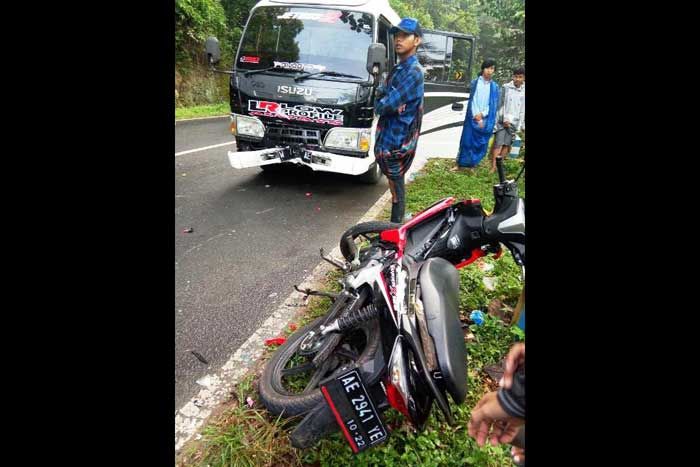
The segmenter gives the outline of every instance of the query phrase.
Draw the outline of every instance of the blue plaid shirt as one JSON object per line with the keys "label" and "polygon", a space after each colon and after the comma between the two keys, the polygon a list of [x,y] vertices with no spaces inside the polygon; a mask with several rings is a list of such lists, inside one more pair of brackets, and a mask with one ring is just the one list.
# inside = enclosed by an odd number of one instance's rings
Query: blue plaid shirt
{"label": "blue plaid shirt", "polygon": [[[388,78],[391,82],[381,87],[385,91],[385,95],[375,104],[375,113],[380,116],[377,129],[375,148],[375,153],[382,151],[391,151],[399,149],[409,136],[409,128],[423,103],[424,87],[424,74],[416,56],[413,55],[395,66]],[[406,103],[406,109],[399,114],[397,109]]]}

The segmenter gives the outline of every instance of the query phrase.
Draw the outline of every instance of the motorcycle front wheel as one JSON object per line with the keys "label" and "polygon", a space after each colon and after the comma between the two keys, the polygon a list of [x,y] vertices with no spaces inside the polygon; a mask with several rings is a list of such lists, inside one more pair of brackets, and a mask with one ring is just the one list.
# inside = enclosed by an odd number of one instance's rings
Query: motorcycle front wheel
{"label": "motorcycle front wheel", "polygon": [[320,329],[326,316],[322,316],[291,335],[275,352],[265,366],[259,385],[261,399],[266,408],[273,414],[288,417],[304,414],[324,400],[318,383],[327,378],[341,373],[348,364],[360,365],[373,359],[381,343],[379,320],[375,319],[345,333],[328,357],[316,367],[312,361],[317,354],[315,350],[322,346],[324,340],[329,338],[333,332],[318,340]]}

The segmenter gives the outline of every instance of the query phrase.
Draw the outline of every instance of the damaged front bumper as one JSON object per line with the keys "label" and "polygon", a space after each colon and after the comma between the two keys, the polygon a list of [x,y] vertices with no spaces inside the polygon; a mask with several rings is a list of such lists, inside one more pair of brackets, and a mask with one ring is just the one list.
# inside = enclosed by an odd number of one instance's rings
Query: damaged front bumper
{"label": "damaged front bumper", "polygon": [[281,163],[293,163],[310,167],[313,171],[322,171],[354,175],[360,175],[366,173],[374,162],[374,157],[357,157],[345,156],[333,153],[309,150],[299,146],[286,146],[252,151],[242,151],[238,152],[228,151],[228,156],[231,166],[236,169],[241,169]]}

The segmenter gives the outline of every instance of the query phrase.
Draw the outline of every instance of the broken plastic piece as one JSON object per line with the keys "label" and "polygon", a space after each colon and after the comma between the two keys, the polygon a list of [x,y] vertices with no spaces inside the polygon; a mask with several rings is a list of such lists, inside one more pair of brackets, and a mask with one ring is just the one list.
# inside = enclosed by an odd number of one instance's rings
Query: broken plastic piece
{"label": "broken plastic piece", "polygon": [[265,346],[279,345],[283,345],[286,340],[286,338],[282,337],[276,337],[278,338],[273,338],[265,340]]}
{"label": "broken plastic piece", "polygon": [[470,313],[469,317],[473,322],[479,326],[483,324],[485,320],[485,318],[483,312],[479,310],[474,310]]}
{"label": "broken plastic piece", "polygon": [[496,288],[496,278],[487,276],[483,277],[482,281],[486,290],[490,291],[494,291]]}
{"label": "broken plastic piece", "polygon": [[197,352],[193,350],[189,351],[201,362],[208,365],[209,363],[202,355]]}

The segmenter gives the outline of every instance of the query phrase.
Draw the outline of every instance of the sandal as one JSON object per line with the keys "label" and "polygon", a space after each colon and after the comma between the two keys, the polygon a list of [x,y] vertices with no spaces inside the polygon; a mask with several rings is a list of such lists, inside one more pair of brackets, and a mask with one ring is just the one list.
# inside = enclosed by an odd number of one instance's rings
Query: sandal
{"label": "sandal", "polygon": [[511,450],[511,454],[514,465],[519,466],[525,466],[525,450],[524,448],[512,447]]}
{"label": "sandal", "polygon": [[525,426],[522,426],[519,430],[516,436],[511,443],[511,456],[513,460],[514,465],[521,466],[525,466]]}

